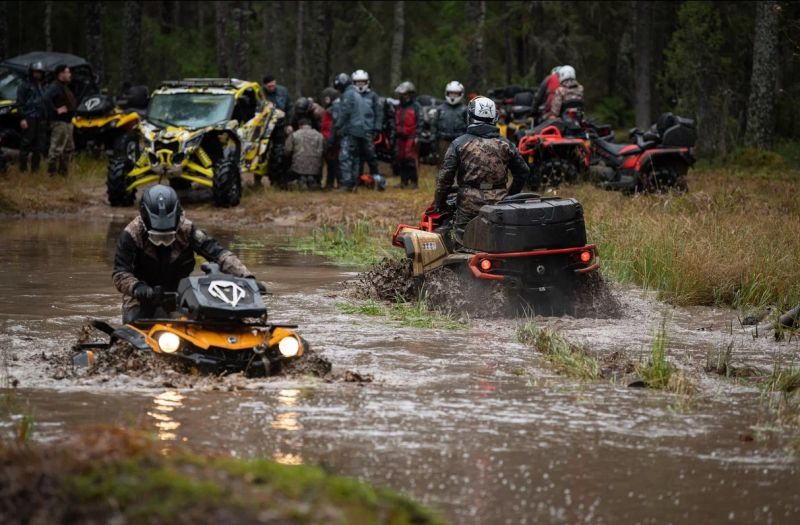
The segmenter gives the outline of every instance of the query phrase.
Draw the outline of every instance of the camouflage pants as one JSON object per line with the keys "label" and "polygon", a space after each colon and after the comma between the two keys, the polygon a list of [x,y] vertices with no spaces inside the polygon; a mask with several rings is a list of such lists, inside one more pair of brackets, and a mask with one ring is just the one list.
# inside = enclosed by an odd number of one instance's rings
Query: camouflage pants
{"label": "camouflage pants", "polygon": [[59,121],[50,122],[50,130],[51,134],[49,151],[48,156],[48,171],[53,174],[57,170],[61,175],[66,175],[68,171],[68,166],[71,156],[75,149],[73,137],[73,127],[71,123]]}
{"label": "camouflage pants", "polygon": [[340,141],[339,160],[339,166],[341,186],[347,188],[353,188],[357,185],[359,176],[359,171],[361,164],[361,159],[366,156],[366,151],[368,139],[345,134]]}

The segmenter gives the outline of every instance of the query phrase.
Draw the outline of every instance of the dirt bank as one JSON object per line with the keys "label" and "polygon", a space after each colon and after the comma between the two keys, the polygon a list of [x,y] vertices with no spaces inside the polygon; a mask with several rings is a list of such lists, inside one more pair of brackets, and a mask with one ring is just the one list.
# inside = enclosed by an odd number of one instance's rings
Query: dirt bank
{"label": "dirt bank", "polygon": [[169,455],[163,454],[158,441],[148,434],[119,428],[100,427],[87,429],[56,446],[31,446],[18,442],[0,442],[0,522],[8,525],[34,523],[149,523],[153,524],[280,523],[326,524],[331,522],[352,523],[434,524],[443,522],[429,511],[407,498],[385,489],[376,489],[355,480],[333,476],[316,467],[282,465],[270,461],[233,459],[220,453],[199,455],[184,448],[170,450]]}

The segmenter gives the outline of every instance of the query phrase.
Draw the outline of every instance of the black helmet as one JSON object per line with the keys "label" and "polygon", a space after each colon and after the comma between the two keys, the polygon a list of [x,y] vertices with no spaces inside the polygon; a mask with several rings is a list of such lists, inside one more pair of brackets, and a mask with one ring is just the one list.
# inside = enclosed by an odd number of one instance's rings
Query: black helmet
{"label": "black helmet", "polygon": [[295,112],[298,114],[304,114],[309,112],[311,108],[311,103],[307,97],[299,97],[295,102]]}
{"label": "black helmet", "polygon": [[[144,193],[140,202],[140,215],[148,232],[151,242],[158,244],[168,245],[172,243],[182,214],[182,209],[176,191],[171,187],[159,184],[148,188]],[[172,235],[161,236],[160,233]]]}
{"label": "black helmet", "polygon": [[39,71],[40,72],[45,73],[46,71],[45,67],[42,61],[38,61],[31,63],[29,66],[29,72],[31,73],[35,71]]}
{"label": "black helmet", "polygon": [[334,88],[341,92],[342,92],[351,84],[351,80],[350,75],[345,73],[341,73],[336,76],[333,84]]}

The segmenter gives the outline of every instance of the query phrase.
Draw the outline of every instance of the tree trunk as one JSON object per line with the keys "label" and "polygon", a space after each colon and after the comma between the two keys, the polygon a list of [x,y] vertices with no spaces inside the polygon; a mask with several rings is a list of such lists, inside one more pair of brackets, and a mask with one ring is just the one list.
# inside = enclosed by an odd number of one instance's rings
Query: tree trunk
{"label": "tree trunk", "polygon": [[402,80],[402,61],[404,46],[404,33],[405,27],[404,4],[403,0],[396,0],[394,3],[393,28],[393,34],[391,50],[390,69],[390,91],[399,85]]}
{"label": "tree trunk", "polygon": [[234,10],[234,23],[236,31],[235,52],[235,64],[234,73],[238,78],[245,79],[249,79],[249,34],[250,2],[240,0]]}
{"label": "tree trunk", "polygon": [[775,122],[775,92],[778,69],[778,2],[769,0],[756,2],[756,14],[751,88],[748,106],[746,137],[747,142],[757,148],[768,149],[772,147]]}
{"label": "tree trunk", "polygon": [[[172,35],[176,18],[175,10],[176,2],[167,0],[160,2],[160,27],[161,35],[165,36]],[[175,76],[174,59],[171,54],[162,52],[158,58],[158,77],[163,79],[167,77],[171,78]]]}
{"label": "tree trunk", "polygon": [[485,0],[471,0],[467,2],[465,12],[467,18],[466,25],[469,29],[470,37],[468,56],[470,69],[467,90],[479,93],[483,93],[485,89],[484,40],[483,31],[484,31],[486,12],[486,5]]}
{"label": "tree trunk", "polygon": [[650,126],[652,117],[651,112],[652,29],[653,23],[651,1],[635,1],[634,6],[634,35],[635,103],[636,125],[639,129],[645,129]]}
{"label": "tree trunk", "polygon": [[53,1],[45,1],[44,18],[44,28],[45,47],[46,51],[53,51],[52,32],[52,13]]}
{"label": "tree trunk", "polygon": [[99,1],[92,1],[87,4],[86,20],[87,50],[87,59],[92,65],[98,77],[101,85],[106,78],[102,29],[103,3]]}
{"label": "tree trunk", "polygon": [[8,2],[0,1],[0,57],[4,58],[10,56],[10,45],[8,33],[9,27],[7,20],[9,15]]}
{"label": "tree trunk", "polygon": [[143,82],[142,67],[142,41],[141,37],[142,19],[142,0],[126,0],[124,3],[123,26],[124,43],[122,53],[122,81],[134,84],[139,84]]}
{"label": "tree trunk", "polygon": [[266,45],[270,50],[267,70],[261,73],[266,73],[274,75],[281,83],[285,83],[286,65],[288,61],[287,56],[286,15],[286,10],[285,2],[280,1],[270,2],[267,7],[263,12],[263,21],[265,32],[267,39]]}
{"label": "tree trunk", "polygon": [[316,97],[316,93],[321,86],[326,86],[330,81],[328,58],[333,24],[331,19],[333,15],[330,2],[317,4],[310,14],[311,15],[307,21],[310,25],[308,29],[310,48],[310,57],[308,57],[308,76],[305,83],[305,91]]}
{"label": "tree trunk", "polygon": [[303,45],[304,39],[304,28],[306,5],[305,0],[298,0],[297,5],[296,42],[295,43],[295,78],[294,89],[296,96],[300,96],[302,92],[304,75],[304,49]]}
{"label": "tree trunk", "polygon": [[229,65],[227,36],[228,14],[227,3],[223,1],[217,0],[215,3],[216,19],[215,24],[215,46],[217,67],[218,75],[223,78],[229,77],[229,72],[228,63]]}
{"label": "tree trunk", "polygon": [[504,17],[503,30],[504,34],[505,56],[505,70],[506,84],[511,84],[513,76],[513,51],[511,29],[514,23],[513,16],[512,6],[511,2],[505,2],[505,8],[508,14]]}

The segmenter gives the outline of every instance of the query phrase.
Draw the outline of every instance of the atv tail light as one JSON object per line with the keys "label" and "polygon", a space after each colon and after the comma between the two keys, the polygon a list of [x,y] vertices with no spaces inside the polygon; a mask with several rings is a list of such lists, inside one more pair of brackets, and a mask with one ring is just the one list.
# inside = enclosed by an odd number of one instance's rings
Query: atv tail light
{"label": "atv tail light", "polygon": [[580,258],[581,262],[585,264],[589,263],[592,259],[592,253],[589,251],[582,251],[580,254]]}
{"label": "atv tail light", "polygon": [[479,264],[482,271],[486,272],[492,269],[492,261],[489,259],[482,259]]}
{"label": "atv tail light", "polygon": [[176,334],[169,332],[162,332],[157,338],[158,346],[162,352],[171,354],[176,352],[180,348],[180,344],[181,340]]}
{"label": "atv tail light", "polygon": [[285,357],[293,357],[297,355],[300,349],[300,343],[298,339],[294,336],[287,336],[279,341],[278,347],[281,354]]}

